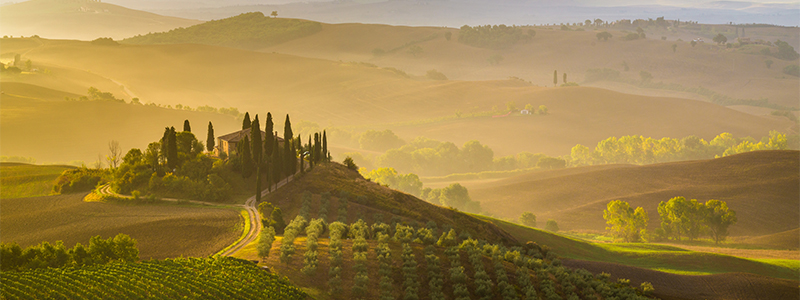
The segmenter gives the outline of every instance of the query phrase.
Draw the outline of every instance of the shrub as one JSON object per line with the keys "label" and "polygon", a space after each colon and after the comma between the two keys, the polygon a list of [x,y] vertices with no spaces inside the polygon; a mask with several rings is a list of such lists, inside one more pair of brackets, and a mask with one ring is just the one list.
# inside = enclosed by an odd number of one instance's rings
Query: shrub
{"label": "shrub", "polygon": [[554,232],[558,232],[559,230],[559,228],[556,222],[557,221],[550,219],[552,220],[548,220],[546,224],[544,229],[548,231]]}
{"label": "shrub", "polygon": [[344,159],[343,163],[347,168],[351,170],[356,171],[358,170],[358,167],[350,156],[348,156]]}
{"label": "shrub", "polygon": [[800,66],[796,64],[790,64],[792,65],[788,65],[783,69],[783,73],[794,76],[800,77]]}

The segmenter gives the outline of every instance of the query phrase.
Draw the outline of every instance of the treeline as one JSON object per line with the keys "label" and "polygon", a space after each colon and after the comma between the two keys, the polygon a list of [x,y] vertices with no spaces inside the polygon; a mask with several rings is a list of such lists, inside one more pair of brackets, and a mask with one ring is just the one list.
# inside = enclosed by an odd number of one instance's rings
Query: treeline
{"label": "treeline", "polygon": [[430,188],[423,188],[423,184],[417,175],[412,173],[406,174],[400,174],[393,168],[379,168],[373,170],[366,174],[361,174],[367,179],[394,189],[413,195],[430,203],[443,206],[446,206],[473,213],[482,213],[480,203],[471,199],[466,188],[459,184],[455,183],[443,188],[434,189]]}
{"label": "treeline", "polygon": [[[87,92],[87,96],[81,96],[77,98],[65,97],[65,101],[111,101],[125,103],[124,99],[119,99],[109,92],[104,92],[94,87],[90,87]],[[225,108],[226,107],[218,108],[206,105],[194,108],[180,104],[176,104],[174,109],[181,110],[203,112],[209,112],[229,115],[238,118],[244,117],[237,108],[233,107]],[[173,109],[172,105],[164,105],[156,104],[151,102],[146,104],[142,103],[139,98],[132,98],[130,104],[135,105],[143,105],[166,108]]]}
{"label": "treeline", "polygon": [[633,208],[625,201],[617,200],[609,202],[603,216],[607,223],[606,229],[614,239],[626,242],[659,241],[670,239],[679,241],[683,237],[693,240],[705,235],[709,236],[717,243],[724,241],[728,235],[728,228],[737,222],[736,212],[728,207],[726,202],[712,199],[703,203],[694,199],[688,200],[683,197],[675,197],[666,202],[662,201],[658,206],[658,212],[661,223],[660,227],[651,232],[646,230],[649,219],[647,212],[641,207]]}
{"label": "treeline", "polygon": [[624,136],[619,138],[611,137],[599,142],[594,149],[578,144],[572,148],[569,158],[570,166],[623,163],[638,164],[645,164],[685,160],[706,159],[759,150],[784,150],[789,148],[786,135],[772,130],[769,135],[757,142],[750,137],[737,139],[729,133],[722,133],[709,142],[695,136],[690,136],[680,139],[667,137],[660,139],[646,138],[642,136]]}
{"label": "treeline", "polygon": [[145,35],[139,35],[122,40],[123,43],[138,44],[174,44],[189,43],[224,46],[248,49],[258,49],[282,43],[291,40],[311,35],[320,31],[322,27],[321,23],[303,20],[270,18],[259,12],[251,12],[224,19],[211,21],[185,28],[172,29],[168,32],[152,33]]}
{"label": "treeline", "polygon": [[497,49],[508,48],[521,41],[527,41],[532,39],[535,35],[535,31],[530,28],[527,32],[523,32],[522,28],[516,26],[496,25],[474,26],[463,25],[459,31],[458,42],[475,47]]}
{"label": "treeline", "polygon": [[67,249],[61,240],[53,244],[44,241],[38,245],[23,249],[16,243],[0,244],[0,271],[19,271],[33,269],[89,266],[103,264],[116,261],[133,262],[140,260],[138,256],[139,251],[136,245],[136,241],[126,234],[119,234],[113,238],[103,239],[98,236],[91,237],[88,247],[78,243],[71,249]]}

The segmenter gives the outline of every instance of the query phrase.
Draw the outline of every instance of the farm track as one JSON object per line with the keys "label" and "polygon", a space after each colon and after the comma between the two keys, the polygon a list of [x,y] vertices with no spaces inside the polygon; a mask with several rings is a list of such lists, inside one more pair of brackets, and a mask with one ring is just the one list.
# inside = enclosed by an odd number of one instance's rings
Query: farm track
{"label": "farm track", "polygon": [[[250,224],[249,229],[244,238],[240,239],[220,254],[224,256],[231,256],[252,242],[256,240],[262,228],[258,211],[256,199],[256,194],[246,200],[245,204],[233,205],[225,205],[217,203],[195,200],[168,198],[160,198],[160,200],[171,202],[189,203],[207,206],[230,208],[231,206],[243,209],[248,212],[248,221]],[[98,193],[117,197],[131,199],[133,196],[118,194],[112,191],[109,184],[107,184],[98,188]],[[274,191],[290,182],[294,179],[295,175],[291,175],[287,180],[282,181],[275,185],[272,191]],[[261,190],[261,196],[264,197],[270,193],[269,189]]]}

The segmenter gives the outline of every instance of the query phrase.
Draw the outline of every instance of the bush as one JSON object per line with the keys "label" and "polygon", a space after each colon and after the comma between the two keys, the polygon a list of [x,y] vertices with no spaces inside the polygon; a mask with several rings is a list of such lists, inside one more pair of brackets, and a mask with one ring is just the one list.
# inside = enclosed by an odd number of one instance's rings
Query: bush
{"label": "bush", "polygon": [[548,220],[544,228],[545,230],[553,232],[558,232],[559,230],[559,228],[556,222],[557,221],[550,219],[552,220]]}
{"label": "bush", "polygon": [[58,194],[71,193],[90,191],[96,187],[101,182],[106,181],[103,179],[109,175],[104,169],[97,169],[79,168],[77,169],[65,170],[56,180],[55,186],[53,187],[53,191]]}
{"label": "bush", "polygon": [[519,219],[520,223],[523,225],[530,227],[536,227],[537,223],[536,221],[536,217],[533,213],[529,212],[523,212]]}
{"label": "bush", "polygon": [[356,171],[358,170],[358,166],[355,164],[352,158],[348,156],[344,159],[343,163],[347,168],[351,170]]}
{"label": "bush", "polygon": [[794,76],[799,77],[800,77],[800,66],[796,64],[790,64],[792,65],[788,65],[783,69],[783,73]]}

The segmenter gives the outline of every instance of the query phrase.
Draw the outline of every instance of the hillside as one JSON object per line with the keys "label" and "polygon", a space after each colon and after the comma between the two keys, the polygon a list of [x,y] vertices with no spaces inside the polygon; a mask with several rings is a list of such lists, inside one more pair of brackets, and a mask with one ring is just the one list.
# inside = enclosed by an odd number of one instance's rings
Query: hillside
{"label": "hillside", "polygon": [[56,180],[60,174],[66,170],[73,169],[73,166],[50,165],[36,165],[16,163],[0,163],[0,198],[17,198],[41,196],[45,196],[51,193]]}
{"label": "hillside", "polygon": [[3,233],[2,238],[3,243],[15,242],[24,247],[38,244],[44,241],[51,243],[61,240],[67,248],[71,248],[77,243],[85,244],[91,237],[99,235],[103,238],[112,237],[122,232],[137,240],[140,259],[158,259],[180,257],[204,257],[215,253],[236,240],[241,234],[241,217],[238,210],[202,207],[193,207],[164,204],[160,205],[126,205],[83,201],[85,194],[67,194],[65,195],[9,199],[0,199],[0,229]]}
{"label": "hillside", "polygon": [[146,148],[148,144],[159,139],[162,135],[166,125],[182,128],[183,120],[189,120],[198,139],[205,142],[208,122],[213,122],[216,137],[240,129],[241,123],[232,116],[215,113],[190,111],[165,108],[147,105],[137,105],[106,101],[66,101],[59,96],[70,94],[33,85],[3,82],[0,97],[4,107],[0,111],[0,135],[3,141],[2,155],[32,157],[40,163],[82,161],[90,166],[98,160],[98,154],[105,156],[108,152],[108,143],[114,140],[119,141],[124,155],[130,148]]}
{"label": "hillside", "polygon": [[[765,136],[769,130],[792,131],[793,123],[787,119],[758,117],[698,101],[628,95],[595,88],[546,88],[531,86],[519,80],[473,81],[435,81],[404,77],[399,71],[357,63],[347,63],[202,45],[123,45],[115,47],[102,47],[83,42],[44,41],[43,45],[30,49],[25,56],[36,62],[89,71],[125,84],[125,88],[145,102],[176,105],[227,107],[232,106],[252,114],[269,111],[278,116],[289,113],[295,118],[329,126],[361,126],[365,128],[393,128],[406,139],[421,135],[461,143],[474,138],[490,146],[501,155],[526,151],[562,155],[577,143],[593,144],[612,135],[638,134],[655,137],[681,137],[694,134],[709,139],[722,132],[730,132],[736,136]],[[526,104],[547,105],[552,114],[544,118],[510,118],[467,117],[471,114],[485,114],[495,108],[502,108],[514,101],[519,108]],[[527,137],[522,139],[515,134],[527,129]],[[446,122],[421,121],[450,117]],[[464,115],[464,119],[451,119],[457,113]],[[487,128],[473,131],[465,128]],[[401,121],[419,125],[403,125]]]}
{"label": "hillside", "polygon": [[37,35],[46,38],[92,40],[101,37],[108,37],[119,39],[139,34],[166,31],[174,28],[190,26],[202,22],[187,19],[163,16],[147,12],[129,9],[124,7],[98,1],[84,0],[30,0],[9,5],[5,5],[0,8],[0,35],[23,36]]}
{"label": "hillside", "polygon": [[235,47],[245,49],[258,49],[277,44],[290,40],[314,34],[321,29],[321,25],[315,22],[293,19],[280,19],[267,17],[258,11],[220,20],[211,21],[185,28],[172,29],[168,32],[152,33],[145,35],[139,35],[123,40],[124,43],[137,44],[176,44],[189,43]]}
{"label": "hillside", "polygon": [[[323,24],[323,30],[314,35],[266,48],[262,51],[282,53],[333,60],[369,62],[384,67],[394,67],[417,75],[433,69],[443,72],[449,79],[464,80],[495,80],[514,76],[541,86],[553,86],[553,70],[557,70],[560,84],[563,72],[568,74],[568,81],[616,89],[630,94],[637,89],[630,85],[620,85],[614,82],[586,82],[586,70],[596,68],[607,68],[620,71],[622,76],[639,83],[641,70],[652,74],[654,83],[679,84],[685,89],[701,86],[723,95],[738,99],[768,99],[770,103],[797,108],[799,82],[796,78],[782,73],[783,68],[798,61],[777,59],[758,54],[764,45],[749,45],[736,49],[728,49],[711,43],[710,32],[691,30],[685,26],[679,29],[645,28],[649,39],[626,41],[621,38],[636,27],[626,30],[608,29],[614,37],[607,41],[597,40],[596,34],[607,29],[580,26],[571,28],[579,31],[565,31],[550,26],[522,27],[522,31],[535,30],[536,34],[530,41],[519,42],[512,47],[499,50],[474,47],[458,42],[460,30],[456,28],[391,26],[377,24]],[[788,40],[797,45],[797,28],[767,27],[747,28],[748,37],[754,41],[760,39],[771,41]],[[714,30],[725,33],[733,44],[735,27],[715,26]],[[709,42],[691,47],[690,40],[702,35]],[[662,96],[674,95],[675,91],[663,90],[647,90]],[[422,54],[411,55],[409,50],[412,45],[421,47]],[[503,59],[497,64],[490,63],[488,59],[497,54]],[[769,58],[776,64],[766,69],[764,62]],[[445,33],[453,34],[450,40],[445,39]],[[384,50],[380,55],[375,54],[376,49]],[[695,98],[700,95],[685,93]],[[671,50],[674,43],[677,51]]]}
{"label": "hillside", "polygon": [[583,173],[574,173],[550,177],[533,173],[483,184],[467,185],[474,200],[480,201],[487,211],[500,217],[517,219],[522,211],[531,211],[541,220],[555,219],[562,230],[579,230],[604,231],[605,225],[602,212],[610,201],[619,199],[630,203],[632,207],[642,206],[649,213],[649,228],[657,228],[660,221],[656,210],[658,203],[680,196],[705,202],[711,198],[726,201],[731,209],[737,211],[738,223],[730,228],[731,236],[759,236],[795,229],[800,221],[800,207],[797,200],[800,196],[800,156],[797,151],[759,151],[710,160],[681,162],[639,166],[624,166],[598,170],[587,167]]}

